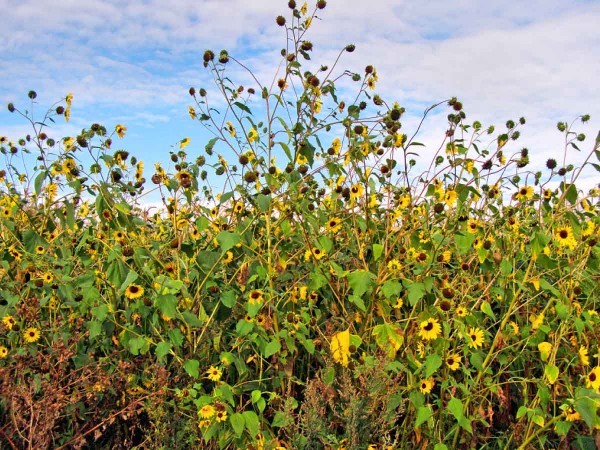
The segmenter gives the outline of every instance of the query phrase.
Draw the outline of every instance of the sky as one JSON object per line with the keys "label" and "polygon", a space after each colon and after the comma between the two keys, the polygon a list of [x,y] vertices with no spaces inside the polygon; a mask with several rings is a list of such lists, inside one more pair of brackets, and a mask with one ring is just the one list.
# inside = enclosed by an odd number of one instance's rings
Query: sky
{"label": "sky", "polygon": [[[570,149],[566,161],[578,164],[587,156],[600,129],[600,1],[585,0],[475,1],[395,1],[385,0],[353,1],[330,0],[312,24],[307,36],[315,46],[309,66],[314,72],[321,64],[331,65],[346,44],[355,43],[356,50],[343,56],[337,67],[362,74],[367,63],[375,66],[380,79],[374,92],[407,108],[402,130],[411,136],[427,106],[455,96],[463,103],[468,122],[478,120],[486,127],[492,124],[501,130],[508,119],[527,118],[519,139],[506,152],[529,148],[532,170],[541,170],[550,156],[562,162],[565,138],[556,129],[557,121],[571,122],[584,113],[592,116],[588,123],[576,122],[573,130],[587,134],[580,153]],[[27,93],[32,88],[38,93],[34,110],[38,114],[70,93],[74,96],[70,123],[58,120],[49,133],[54,138],[76,134],[96,121],[110,129],[119,123],[127,127],[127,135],[115,144],[144,160],[147,168],[157,161],[166,165],[170,152],[183,137],[192,140],[187,148],[189,155],[201,155],[209,136],[200,124],[189,119],[188,106],[193,105],[187,89],[205,87],[218,106],[218,94],[209,71],[201,65],[204,49],[225,50],[248,66],[265,85],[271,83],[280,62],[279,51],[285,44],[285,31],[274,23],[279,14],[291,19],[286,0],[127,0],[53,0],[52,4],[41,0],[0,0],[0,8],[3,12],[3,31],[0,35],[0,103],[12,102],[21,109],[31,109]],[[420,151],[425,158],[436,151],[443,139],[448,109],[442,109],[426,121],[417,139],[427,145]],[[0,135],[16,139],[31,131],[27,124],[3,106],[0,111]],[[586,171],[577,186],[588,189],[598,183],[597,171]],[[231,68],[231,77],[247,83],[249,78],[240,69]],[[315,2],[309,2],[309,11],[313,11]]]}

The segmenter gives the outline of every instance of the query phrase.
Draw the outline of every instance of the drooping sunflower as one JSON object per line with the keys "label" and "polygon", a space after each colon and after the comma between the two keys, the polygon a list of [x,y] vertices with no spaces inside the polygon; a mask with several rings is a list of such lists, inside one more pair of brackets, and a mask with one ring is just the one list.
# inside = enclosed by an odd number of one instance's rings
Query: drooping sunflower
{"label": "drooping sunflower", "polygon": [[484,334],[482,330],[478,328],[471,327],[468,331],[467,335],[469,339],[468,347],[476,349],[482,347],[484,342]]}
{"label": "drooping sunflower", "polygon": [[33,327],[31,327],[26,329],[23,333],[23,337],[27,343],[33,343],[37,341],[40,337],[40,332],[37,328]]}
{"label": "drooping sunflower", "polygon": [[131,284],[126,288],[125,292],[125,296],[129,299],[136,299],[140,297],[144,294],[144,288],[140,286],[135,284]]}
{"label": "drooping sunflower", "polygon": [[420,323],[420,327],[419,336],[424,340],[433,340],[437,338],[441,333],[441,326],[438,320],[434,318],[430,318]]}
{"label": "drooping sunflower", "polygon": [[460,355],[456,353],[452,353],[447,356],[445,361],[447,366],[451,371],[455,371],[459,368],[461,360],[461,359]]}

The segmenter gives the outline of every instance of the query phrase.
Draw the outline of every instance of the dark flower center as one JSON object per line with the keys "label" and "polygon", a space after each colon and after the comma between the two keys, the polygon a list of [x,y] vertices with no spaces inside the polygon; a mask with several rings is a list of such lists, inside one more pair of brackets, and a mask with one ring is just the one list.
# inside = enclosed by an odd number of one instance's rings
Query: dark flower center
{"label": "dark flower center", "polygon": [[425,325],[424,330],[429,331],[431,331],[433,328],[433,324],[432,322],[428,322],[426,326]]}

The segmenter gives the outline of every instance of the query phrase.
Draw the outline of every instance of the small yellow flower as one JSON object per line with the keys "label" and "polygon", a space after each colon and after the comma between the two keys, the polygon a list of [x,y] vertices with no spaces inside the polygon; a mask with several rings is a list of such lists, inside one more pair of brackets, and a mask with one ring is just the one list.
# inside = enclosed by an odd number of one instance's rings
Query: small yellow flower
{"label": "small yellow flower", "polygon": [[27,343],[33,343],[37,341],[40,337],[40,332],[37,328],[31,327],[25,330],[23,334],[23,337]]}
{"label": "small yellow flower", "polygon": [[232,252],[231,251],[227,251],[223,257],[223,262],[226,264],[230,263],[233,259],[234,256]]}
{"label": "small yellow flower", "polygon": [[425,379],[421,380],[419,387],[420,391],[424,394],[426,394],[430,393],[435,384],[435,383],[433,378],[427,378],[429,379]]}
{"label": "small yellow flower", "polygon": [[224,422],[227,418],[227,412],[223,410],[224,411],[219,411],[216,413],[215,420],[218,422]]}
{"label": "small yellow flower", "polygon": [[191,106],[189,106],[188,109],[189,114],[191,119],[193,120],[196,119],[196,113],[195,109]]}
{"label": "small yellow flower", "polygon": [[471,327],[467,334],[469,340],[468,347],[477,349],[482,347],[484,342],[484,334],[482,330],[478,328]]}
{"label": "small yellow flower", "polygon": [[446,358],[446,364],[448,368],[452,371],[454,371],[458,369],[460,365],[461,359],[460,355],[456,353],[451,353],[453,354],[449,354]]}
{"label": "small yellow flower", "polygon": [[586,377],[586,387],[589,388],[596,390],[600,389],[600,366],[599,366],[594,367]]}
{"label": "small yellow flower", "polygon": [[545,341],[538,344],[538,350],[540,351],[542,360],[547,361],[552,350],[552,344],[550,344],[550,343]]}
{"label": "small yellow flower", "polygon": [[13,326],[15,325],[15,321],[14,317],[10,315],[7,315],[2,318],[2,321],[4,325],[8,330],[12,330]]}
{"label": "small yellow flower", "polygon": [[212,405],[209,404],[205,405],[200,409],[199,414],[203,419],[208,419],[214,416],[215,412],[215,408]]}
{"label": "small yellow flower", "polygon": [[207,377],[209,379],[216,382],[220,380],[222,375],[222,370],[216,367],[212,366],[206,371]]}
{"label": "small yellow flower", "polygon": [[258,138],[258,134],[256,130],[255,130],[253,126],[249,131],[247,136],[248,142],[253,142],[257,140]]}
{"label": "small yellow flower", "polygon": [[341,143],[340,139],[336,137],[337,138],[334,138],[332,143],[332,147],[334,154],[338,154],[341,148]]}
{"label": "small yellow flower", "polygon": [[8,355],[8,349],[4,346],[0,345],[0,358],[6,358]]}

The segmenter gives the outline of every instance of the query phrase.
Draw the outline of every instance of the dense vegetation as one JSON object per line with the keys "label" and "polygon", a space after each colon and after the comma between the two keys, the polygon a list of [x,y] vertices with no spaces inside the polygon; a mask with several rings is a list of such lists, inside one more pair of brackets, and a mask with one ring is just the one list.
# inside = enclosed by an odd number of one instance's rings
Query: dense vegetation
{"label": "dense vegetation", "polygon": [[[569,154],[587,143],[576,122],[557,124],[565,143],[564,154],[548,160],[544,171],[530,171],[528,150],[515,148],[526,119],[509,120],[499,129],[468,120],[462,103],[454,97],[430,107],[448,109],[448,125],[439,152],[423,162],[416,135],[402,131],[404,108],[375,94],[379,74],[370,64],[359,73],[338,68],[349,45],[327,66],[313,63],[308,34],[327,2],[320,0],[312,10],[291,0],[289,17],[276,17],[286,39],[273,81],[262,82],[228,52],[204,52],[204,65],[216,79],[217,92],[190,88],[189,116],[212,134],[201,155],[187,154],[188,137],[179,141],[171,153],[171,165],[147,165],[116,145],[128,128],[93,124],[76,136],[53,137],[54,120],[69,119],[73,98],[70,94],[40,118],[11,102],[7,108],[31,124],[32,133],[18,140],[1,137],[4,166],[0,172],[0,440],[5,448],[330,448],[334,449],[397,448],[593,448],[600,429],[599,215],[600,189],[583,192],[575,185],[583,169],[600,169],[598,139],[581,168],[567,164]],[[253,86],[239,86],[228,74],[231,64],[248,71]],[[148,194],[162,198],[162,210],[149,209]]]}

